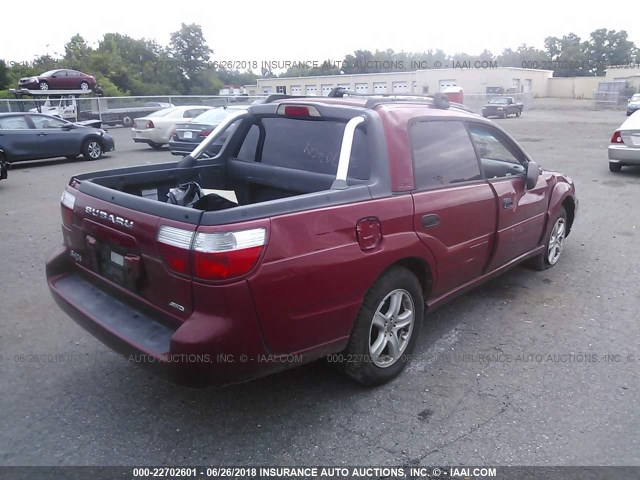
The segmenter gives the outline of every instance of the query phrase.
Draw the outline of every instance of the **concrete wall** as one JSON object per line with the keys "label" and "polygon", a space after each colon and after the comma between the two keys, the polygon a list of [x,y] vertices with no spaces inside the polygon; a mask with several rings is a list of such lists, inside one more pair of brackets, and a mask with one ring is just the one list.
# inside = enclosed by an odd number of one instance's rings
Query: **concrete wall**
{"label": "concrete wall", "polygon": [[619,67],[615,68],[607,68],[605,76],[607,81],[613,81],[622,80],[626,81],[629,87],[634,88],[636,92],[640,92],[640,65],[636,65],[629,68],[623,68]]}
{"label": "concrete wall", "polygon": [[557,77],[549,79],[547,97],[586,99],[592,99],[594,90],[595,92],[600,81],[605,81],[605,77]]}

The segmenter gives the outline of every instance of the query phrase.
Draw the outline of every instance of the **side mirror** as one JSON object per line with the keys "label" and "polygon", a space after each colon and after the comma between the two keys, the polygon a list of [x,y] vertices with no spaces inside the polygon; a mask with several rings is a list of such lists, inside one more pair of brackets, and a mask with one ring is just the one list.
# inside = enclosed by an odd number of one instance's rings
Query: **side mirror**
{"label": "side mirror", "polygon": [[538,181],[540,174],[540,169],[538,165],[534,161],[530,161],[527,165],[526,178],[526,188],[531,189],[535,187]]}
{"label": "side mirror", "polygon": [[72,123],[67,123],[62,126],[63,131],[64,130],[70,130],[75,128],[75,125]]}

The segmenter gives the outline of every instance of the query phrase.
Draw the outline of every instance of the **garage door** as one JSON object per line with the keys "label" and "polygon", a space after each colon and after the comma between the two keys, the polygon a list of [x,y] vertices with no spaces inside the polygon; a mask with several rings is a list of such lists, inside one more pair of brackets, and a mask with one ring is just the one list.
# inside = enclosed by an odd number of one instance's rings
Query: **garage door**
{"label": "garage door", "polygon": [[302,95],[302,87],[299,85],[295,85],[291,87],[291,94],[294,95]]}
{"label": "garage door", "polygon": [[368,94],[369,92],[369,85],[366,83],[356,83],[355,85],[356,93],[364,94]]}
{"label": "garage door", "polygon": [[374,81],[373,86],[374,93],[386,93],[387,91],[387,83],[385,82],[375,82]]}
{"label": "garage door", "polygon": [[394,93],[408,93],[409,90],[408,86],[408,82],[393,82],[392,86],[393,92]]}
{"label": "garage door", "polygon": [[317,95],[317,86],[315,85],[307,85],[306,88],[305,94],[308,95]]}
{"label": "garage door", "polygon": [[323,96],[327,96],[333,88],[333,85],[331,84],[322,84],[321,87],[322,94]]}
{"label": "garage door", "polygon": [[441,91],[448,87],[457,87],[457,81],[454,79],[446,79],[444,80],[440,80],[439,83],[439,90]]}

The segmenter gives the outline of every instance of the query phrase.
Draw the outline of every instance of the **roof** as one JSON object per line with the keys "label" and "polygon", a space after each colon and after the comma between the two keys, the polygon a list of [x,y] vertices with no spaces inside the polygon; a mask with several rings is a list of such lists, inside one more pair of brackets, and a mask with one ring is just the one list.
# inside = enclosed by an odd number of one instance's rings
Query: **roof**
{"label": "roof", "polygon": [[272,103],[276,104],[289,103],[340,105],[376,110],[393,111],[407,109],[423,109],[425,114],[437,114],[447,116],[462,116],[474,118],[479,116],[460,104],[448,102],[444,104],[437,102],[442,102],[441,98],[415,95],[355,95],[340,97],[310,96],[292,96],[275,94],[266,98],[264,103]]}

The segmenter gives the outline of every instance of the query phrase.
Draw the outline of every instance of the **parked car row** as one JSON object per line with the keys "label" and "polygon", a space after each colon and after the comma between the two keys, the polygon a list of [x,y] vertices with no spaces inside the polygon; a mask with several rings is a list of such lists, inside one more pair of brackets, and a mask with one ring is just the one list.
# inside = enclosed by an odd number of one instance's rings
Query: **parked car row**
{"label": "parked car row", "polygon": [[[221,123],[232,113],[246,109],[246,107],[234,106],[224,106],[216,107],[192,105],[166,108],[134,120],[134,125],[131,131],[133,141],[137,143],[145,143],[155,149],[159,149],[168,144],[172,154],[182,156],[187,155]],[[208,155],[215,155],[220,149],[227,137],[223,136],[207,148]]]}
{"label": "parked car row", "polygon": [[133,141],[137,143],[145,143],[155,149],[159,149],[168,143],[175,125],[178,122],[197,117],[213,107],[206,106],[193,106],[176,106],[162,109],[139,118],[134,119],[134,124],[131,130]]}

